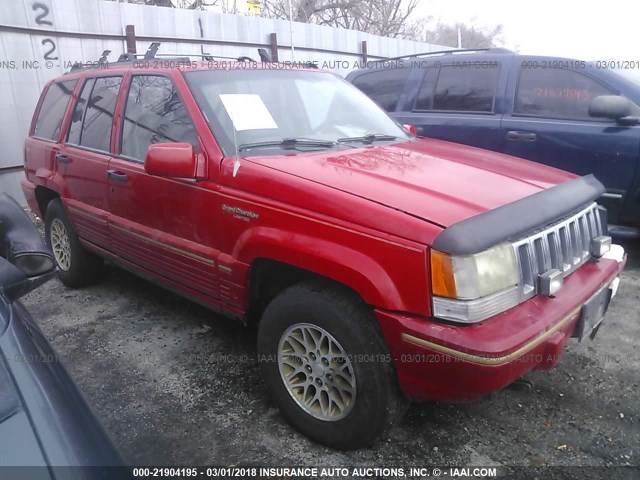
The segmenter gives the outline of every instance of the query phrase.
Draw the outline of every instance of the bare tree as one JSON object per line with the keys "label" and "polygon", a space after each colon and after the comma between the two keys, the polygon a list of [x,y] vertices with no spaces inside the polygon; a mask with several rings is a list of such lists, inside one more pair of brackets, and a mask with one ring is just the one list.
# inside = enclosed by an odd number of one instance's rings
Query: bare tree
{"label": "bare tree", "polygon": [[[309,23],[362,31],[381,36],[410,39],[445,46],[458,47],[459,35],[463,48],[487,48],[496,46],[502,43],[501,36],[503,32],[502,24],[489,28],[472,26],[460,23],[449,25],[439,22],[435,23],[433,17],[428,17],[414,22],[412,18],[419,0],[261,0],[262,8],[261,16],[269,18],[290,19],[296,22]],[[238,3],[242,4],[247,0],[114,0],[132,3],[198,10],[205,10],[211,7],[217,7],[224,13],[239,14]]]}
{"label": "bare tree", "polygon": [[452,25],[448,25],[438,22],[435,26],[431,25],[433,23],[431,19],[424,19],[416,29],[417,31],[416,39],[424,42],[451,47],[457,47],[460,39],[462,48],[489,48],[498,46],[502,44],[503,25],[499,25],[491,27],[481,27],[469,26],[462,23],[457,23]]}
{"label": "bare tree", "polygon": [[223,11],[225,11],[225,7],[228,7],[232,4],[227,0],[113,0],[119,2],[146,5],[197,10],[205,10],[209,7],[217,6],[222,7]]}
{"label": "bare tree", "polygon": [[[413,36],[414,32],[410,28],[409,19],[417,5],[418,0],[291,0],[292,20],[297,22],[310,23],[363,31],[374,34],[391,37],[406,37]],[[289,19],[289,0],[263,0],[263,10],[262,15],[269,18]]]}

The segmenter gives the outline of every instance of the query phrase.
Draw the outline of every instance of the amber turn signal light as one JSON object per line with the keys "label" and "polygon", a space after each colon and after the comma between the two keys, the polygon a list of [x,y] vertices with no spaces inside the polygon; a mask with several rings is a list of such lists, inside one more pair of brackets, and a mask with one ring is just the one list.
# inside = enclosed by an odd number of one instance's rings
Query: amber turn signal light
{"label": "amber turn signal light", "polygon": [[432,289],[434,295],[445,297],[454,298],[456,297],[456,289],[451,256],[436,250],[431,250],[430,257]]}

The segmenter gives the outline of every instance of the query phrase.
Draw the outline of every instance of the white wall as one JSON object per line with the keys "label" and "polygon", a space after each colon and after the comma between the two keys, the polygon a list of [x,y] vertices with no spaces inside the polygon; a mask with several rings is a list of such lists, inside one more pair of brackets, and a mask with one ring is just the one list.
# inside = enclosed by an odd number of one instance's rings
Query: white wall
{"label": "white wall", "polygon": [[[289,21],[284,21],[216,13],[137,5],[103,0],[11,0],[0,5],[0,169],[21,165],[23,161],[23,144],[28,131],[34,107],[45,83],[63,73],[76,61],[95,61],[105,49],[113,50],[109,60],[114,61],[126,48],[124,37],[126,25],[135,25],[138,53],[144,53],[152,39],[163,38],[159,53],[200,54],[201,38],[215,41],[259,44],[268,49],[270,34],[276,32],[278,40],[280,61],[291,60]],[[293,23],[293,35],[296,61],[335,62],[348,62],[348,68],[333,69],[344,76],[361,59],[360,42],[366,41],[370,58],[391,57],[442,49],[437,46],[418,42],[381,37],[361,32],[301,23]],[[233,57],[244,55],[259,59],[255,46],[221,45],[206,44],[201,47],[209,54]],[[0,173],[0,191],[20,192],[16,184],[22,174]]]}

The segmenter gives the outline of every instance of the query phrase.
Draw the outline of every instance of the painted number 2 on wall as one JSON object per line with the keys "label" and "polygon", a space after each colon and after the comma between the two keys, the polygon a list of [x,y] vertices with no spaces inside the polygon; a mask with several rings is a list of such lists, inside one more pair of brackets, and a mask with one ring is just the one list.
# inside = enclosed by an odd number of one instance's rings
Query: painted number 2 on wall
{"label": "painted number 2 on wall", "polygon": [[[53,22],[49,20],[50,10],[49,6],[45,5],[46,4],[36,2],[32,4],[32,9],[36,15],[35,19],[36,25],[42,25],[53,26]],[[58,56],[55,54],[57,47],[55,41],[50,38],[46,38],[41,41],[41,43],[46,49],[46,50],[43,56],[45,60],[58,60]]]}

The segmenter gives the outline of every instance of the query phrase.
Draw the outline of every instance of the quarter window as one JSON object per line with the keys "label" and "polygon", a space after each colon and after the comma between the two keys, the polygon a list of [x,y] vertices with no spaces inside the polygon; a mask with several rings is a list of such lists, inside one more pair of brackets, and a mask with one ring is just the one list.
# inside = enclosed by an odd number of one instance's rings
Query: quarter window
{"label": "quarter window", "polygon": [[395,111],[406,81],[410,72],[410,68],[392,68],[365,74],[358,76],[353,82],[353,84],[375,101],[381,107],[387,111]]}
{"label": "quarter window", "polygon": [[110,143],[113,119],[119,89],[122,81],[122,77],[101,77],[96,79],[84,117],[80,141],[80,145],[93,149],[106,152],[110,152]]}
{"label": "quarter window", "polygon": [[561,119],[594,120],[588,113],[590,104],[593,98],[602,95],[615,95],[616,93],[582,73],[564,69],[537,69],[522,69],[520,73],[514,111],[514,115],[522,115]]}
{"label": "quarter window", "polygon": [[432,85],[425,81],[421,88],[415,108],[417,110],[455,111],[462,112],[493,112],[495,95],[500,72],[499,65],[491,63],[484,67],[478,67],[451,65],[445,65],[440,68],[433,95],[431,93]]}
{"label": "quarter window", "polygon": [[158,143],[173,142],[183,142],[192,144],[197,149],[197,133],[172,81],[165,76],[139,75],[132,78],[125,109],[122,139],[122,154],[127,157],[143,161],[149,145]]}
{"label": "quarter window", "polygon": [[78,80],[70,80],[68,81],[54,83],[50,85],[46,93],[37,118],[34,132],[34,136],[45,139],[53,140],[57,140],[59,135],[64,115],[73,91]]}

